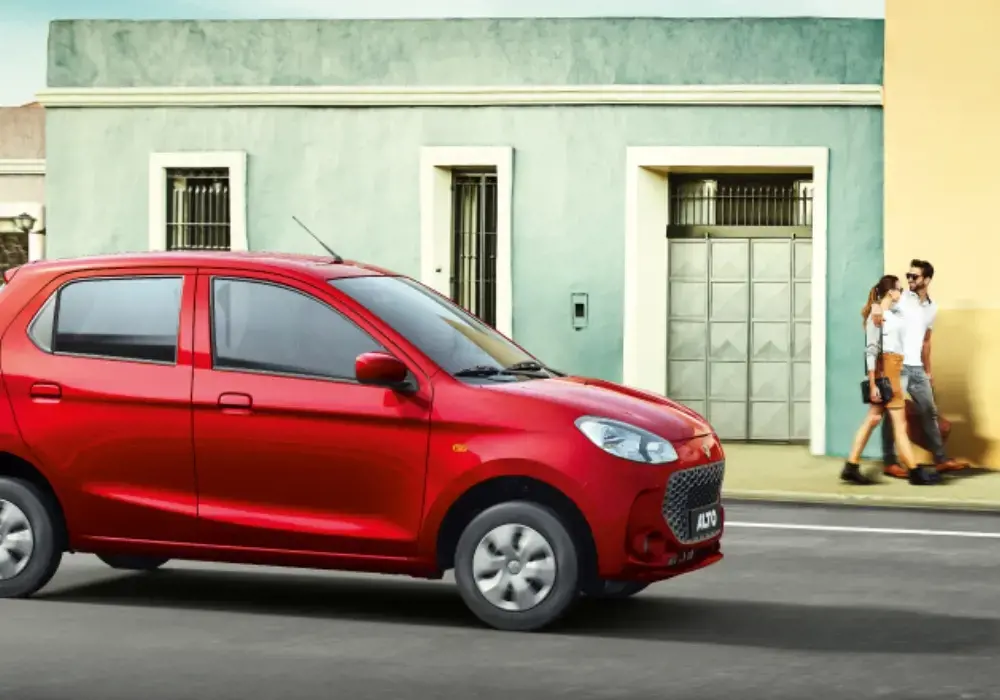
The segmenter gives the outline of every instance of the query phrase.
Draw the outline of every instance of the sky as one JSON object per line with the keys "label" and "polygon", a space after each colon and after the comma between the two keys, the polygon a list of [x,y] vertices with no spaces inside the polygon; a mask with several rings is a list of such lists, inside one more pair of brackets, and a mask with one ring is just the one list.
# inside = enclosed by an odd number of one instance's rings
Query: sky
{"label": "sky", "polygon": [[883,18],[885,0],[0,0],[0,106],[16,105],[32,101],[37,91],[45,87],[47,30],[49,21],[57,19],[232,19],[281,18],[401,18],[482,17],[675,17],[806,16]]}

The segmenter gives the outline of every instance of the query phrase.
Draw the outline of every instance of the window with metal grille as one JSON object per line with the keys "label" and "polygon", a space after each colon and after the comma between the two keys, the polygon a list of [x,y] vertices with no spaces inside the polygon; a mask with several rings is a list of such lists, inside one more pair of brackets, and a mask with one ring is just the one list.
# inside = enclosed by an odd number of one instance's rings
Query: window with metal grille
{"label": "window with metal grille", "polygon": [[[807,175],[764,174],[760,175],[672,176],[670,200],[670,225],[674,230],[713,228],[712,234],[724,233],[715,229],[736,228],[742,229],[793,228],[809,229],[812,225],[813,203],[813,184]],[[745,231],[738,235],[753,235]]]}
{"label": "window with metal grille", "polygon": [[497,176],[495,171],[470,172],[456,171],[453,175],[453,266],[451,281],[452,300],[491,326],[496,324],[497,201]]}
{"label": "window with metal grille", "polygon": [[166,212],[167,250],[229,250],[231,221],[230,200],[229,168],[179,169],[168,168],[166,173],[167,189],[166,193],[167,203]]}

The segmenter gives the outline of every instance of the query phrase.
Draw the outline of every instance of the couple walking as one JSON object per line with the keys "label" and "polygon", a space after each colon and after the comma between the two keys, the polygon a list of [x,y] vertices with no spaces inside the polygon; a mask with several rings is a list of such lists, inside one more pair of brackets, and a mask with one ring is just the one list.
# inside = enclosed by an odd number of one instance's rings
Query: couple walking
{"label": "couple walking", "polygon": [[[909,290],[904,291],[895,275],[884,275],[872,289],[862,311],[866,338],[866,379],[861,386],[863,398],[871,406],[855,437],[849,457],[841,475],[842,480],[857,484],[872,484],[872,480],[860,472],[859,464],[861,454],[875,427],[882,422],[884,472],[887,476],[904,479],[915,485],[940,484],[940,473],[964,468],[964,464],[947,457],[944,449],[933,392],[930,367],[931,331],[938,308],[927,293],[935,271],[930,262],[914,259],[906,276]],[[916,464],[906,425],[905,396],[907,391],[916,408],[935,460],[933,467]]]}

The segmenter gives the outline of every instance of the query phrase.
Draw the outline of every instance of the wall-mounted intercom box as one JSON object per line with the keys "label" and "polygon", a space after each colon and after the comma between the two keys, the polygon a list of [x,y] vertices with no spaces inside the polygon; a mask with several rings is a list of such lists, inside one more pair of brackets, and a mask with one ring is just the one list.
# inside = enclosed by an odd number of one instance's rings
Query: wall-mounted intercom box
{"label": "wall-mounted intercom box", "polygon": [[577,330],[583,329],[588,325],[589,315],[588,293],[571,293],[571,313],[573,328]]}

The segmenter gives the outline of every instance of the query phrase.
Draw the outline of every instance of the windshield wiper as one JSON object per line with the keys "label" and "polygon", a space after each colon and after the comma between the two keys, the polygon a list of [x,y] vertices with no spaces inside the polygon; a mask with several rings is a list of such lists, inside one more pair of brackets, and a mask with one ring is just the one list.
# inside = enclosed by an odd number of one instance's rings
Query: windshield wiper
{"label": "windshield wiper", "polygon": [[547,372],[561,376],[563,375],[535,361],[526,361],[513,364],[508,367],[502,368],[494,366],[480,365],[460,370],[454,373],[454,377],[492,377],[500,375],[521,375],[538,376],[540,373]]}
{"label": "windshield wiper", "polygon": [[454,377],[489,377],[499,375],[505,371],[495,366],[478,365],[476,366],[460,370],[454,373]]}
{"label": "windshield wiper", "polygon": [[504,369],[509,372],[532,372],[530,373],[547,372],[559,376],[565,376],[564,374],[546,366],[536,361],[524,361],[510,365]]}

